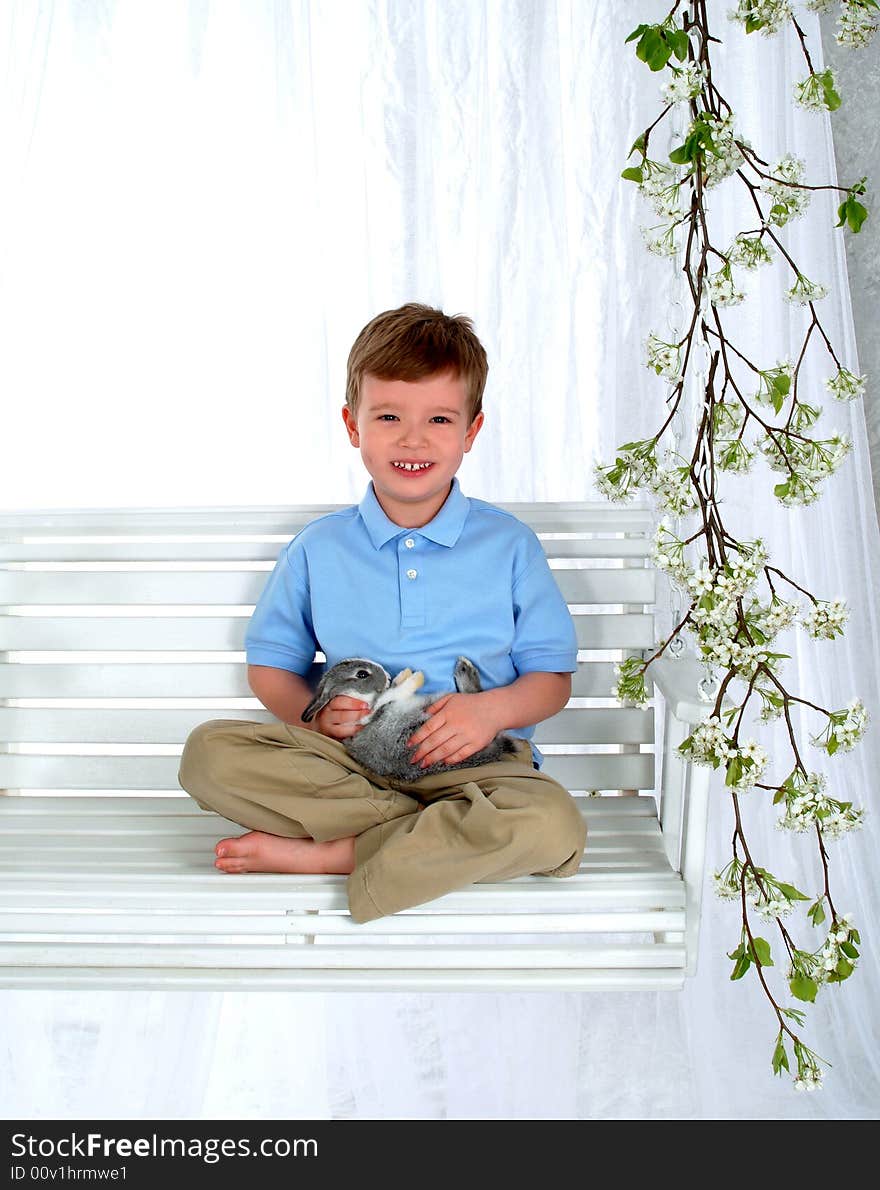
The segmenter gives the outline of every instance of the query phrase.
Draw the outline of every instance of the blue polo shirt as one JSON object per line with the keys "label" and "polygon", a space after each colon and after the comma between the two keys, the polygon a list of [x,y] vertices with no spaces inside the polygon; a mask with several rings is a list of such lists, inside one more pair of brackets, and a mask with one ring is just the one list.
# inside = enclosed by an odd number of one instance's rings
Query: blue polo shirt
{"label": "blue polo shirt", "polygon": [[[450,493],[437,515],[421,528],[406,529],[392,522],[381,508],[371,482],[361,503],[317,518],[281,549],[249,624],[245,637],[246,663],[285,669],[306,677],[312,669],[316,651],[324,652],[328,668],[347,656],[376,660],[393,676],[406,666],[425,672],[424,694],[438,694],[454,689],[453,671],[458,656],[467,656],[477,667],[484,690],[507,685],[528,672],[575,672],[578,664],[575,627],[535,532],[510,513],[462,493],[457,479],[453,479]],[[531,740],[535,726],[511,729],[510,734]],[[534,759],[540,766],[541,754],[532,743]]]}

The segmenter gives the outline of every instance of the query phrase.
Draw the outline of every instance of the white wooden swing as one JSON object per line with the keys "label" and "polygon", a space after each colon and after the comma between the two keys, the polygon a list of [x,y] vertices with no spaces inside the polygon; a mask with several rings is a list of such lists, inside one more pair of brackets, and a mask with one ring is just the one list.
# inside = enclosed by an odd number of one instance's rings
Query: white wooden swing
{"label": "white wooden swing", "polygon": [[[708,710],[696,690],[703,670],[693,658],[661,659],[647,672],[666,705],[661,741],[654,708],[583,707],[582,699],[609,698],[616,659],[653,646],[655,574],[649,563],[653,518],[648,507],[586,503],[504,504],[539,534],[576,622],[581,654],[570,706],[537,729],[547,771],[573,792],[589,826],[581,872],[564,880],[535,876],[471,886],[392,917],[357,926],[348,915],[343,876],[247,874],[230,878],[213,867],[215,839],[245,828],[199,809],[176,779],[182,742],[196,724],[217,717],[272,720],[248,689],[242,644],[248,618],[282,545],[310,520],[338,506],[26,511],[0,514],[0,908],[0,987],[132,988],[273,990],[678,988],[696,968],[710,773],[684,763],[674,749]],[[662,769],[655,797],[655,756]]]}

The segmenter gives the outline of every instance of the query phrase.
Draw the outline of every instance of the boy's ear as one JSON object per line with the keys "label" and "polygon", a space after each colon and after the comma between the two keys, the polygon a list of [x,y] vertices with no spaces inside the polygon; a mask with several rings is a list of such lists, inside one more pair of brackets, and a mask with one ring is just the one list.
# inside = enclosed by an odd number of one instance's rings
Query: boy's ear
{"label": "boy's ear", "polygon": [[464,450],[465,453],[469,452],[478,433],[484,422],[484,415],[481,411],[472,421],[465,435]]}
{"label": "boy's ear", "polygon": [[357,419],[346,404],[342,409],[342,415],[349,437],[351,444],[355,447],[359,447],[359,437],[357,427]]}

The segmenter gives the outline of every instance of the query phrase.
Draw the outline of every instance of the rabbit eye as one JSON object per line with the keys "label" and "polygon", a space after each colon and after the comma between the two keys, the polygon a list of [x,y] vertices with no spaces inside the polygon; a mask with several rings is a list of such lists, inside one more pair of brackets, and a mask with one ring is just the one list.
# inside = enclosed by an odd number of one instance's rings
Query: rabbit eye
{"label": "rabbit eye", "polygon": [[357,679],[367,679],[370,675],[367,670],[360,669],[355,675]]}

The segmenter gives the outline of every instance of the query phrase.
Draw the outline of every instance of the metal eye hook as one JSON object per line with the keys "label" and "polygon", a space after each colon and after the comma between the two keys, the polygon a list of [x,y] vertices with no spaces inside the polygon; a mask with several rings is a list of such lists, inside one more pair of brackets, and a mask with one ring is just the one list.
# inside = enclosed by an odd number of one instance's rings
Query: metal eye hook
{"label": "metal eye hook", "polygon": [[715,675],[714,667],[710,666],[698,684],[700,696],[703,701],[710,701],[716,697],[718,691],[719,685],[718,679]]}
{"label": "metal eye hook", "polygon": [[[670,643],[666,651],[670,655],[675,658],[679,656],[683,651],[685,647],[684,641],[680,633]],[[678,618],[676,615],[675,618],[677,623]]]}

